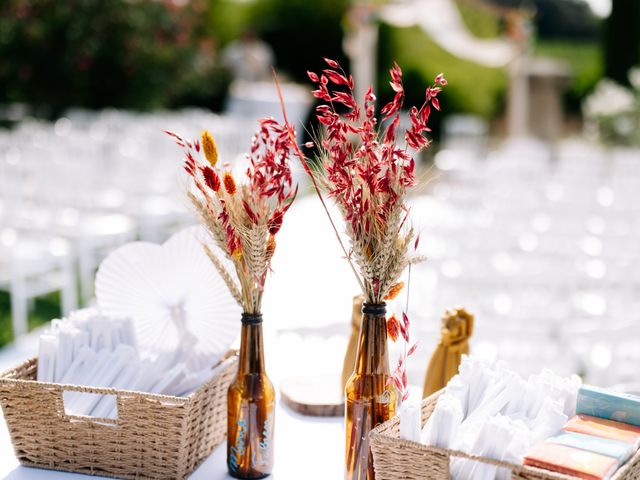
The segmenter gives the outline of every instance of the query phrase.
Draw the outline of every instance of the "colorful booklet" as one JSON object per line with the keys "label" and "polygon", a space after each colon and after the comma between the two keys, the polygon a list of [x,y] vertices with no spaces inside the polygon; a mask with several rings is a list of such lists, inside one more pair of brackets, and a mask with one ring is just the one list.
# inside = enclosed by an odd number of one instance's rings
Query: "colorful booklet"
{"label": "colorful booklet", "polygon": [[559,444],[592,452],[611,457],[616,459],[620,465],[624,464],[633,454],[636,450],[634,446],[625,442],[589,435],[568,431],[563,431],[546,440],[547,443]]}
{"label": "colorful booklet", "polygon": [[584,385],[579,389],[576,408],[576,413],[612,420],[637,426],[640,426],[640,397],[633,395],[613,392],[594,386]]}
{"label": "colorful booklet", "polygon": [[636,450],[640,444],[640,427],[605,419],[593,417],[588,415],[580,414],[570,419],[563,428],[564,431],[570,431],[624,442],[633,445]]}
{"label": "colorful booklet", "polygon": [[587,451],[574,448],[563,445],[548,443],[542,443],[533,447],[524,457],[524,465],[540,468],[572,476],[587,480],[605,480],[610,478],[618,467],[618,462],[614,458]]}

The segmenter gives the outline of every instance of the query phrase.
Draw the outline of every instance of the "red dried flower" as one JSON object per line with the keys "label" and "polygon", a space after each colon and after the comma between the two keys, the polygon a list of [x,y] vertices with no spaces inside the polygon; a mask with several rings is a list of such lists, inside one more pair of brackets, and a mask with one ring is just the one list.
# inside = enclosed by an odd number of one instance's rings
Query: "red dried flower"
{"label": "red dried flower", "polygon": [[283,212],[276,210],[271,217],[268,222],[268,227],[270,235],[276,235],[280,229],[282,225],[283,217]]}
{"label": "red dried flower", "polygon": [[396,298],[403,288],[405,283],[401,281],[397,283],[392,286],[387,294],[384,298],[385,301],[392,300]]}
{"label": "red dried flower", "polygon": [[387,321],[387,332],[389,337],[393,342],[397,341],[400,329],[400,325],[396,316],[392,315]]}
{"label": "red dried flower", "polygon": [[266,256],[268,260],[271,260],[275,252],[276,244],[275,237],[272,235],[270,235],[267,242],[266,251]]}
{"label": "red dried flower", "polygon": [[[330,68],[325,68],[320,76],[313,72],[308,72],[309,79],[317,85],[312,95],[328,103],[319,105],[316,109],[317,120],[326,127],[327,132],[320,146],[327,154],[325,165],[330,194],[344,212],[345,221],[350,225],[353,235],[357,237],[370,234],[372,226],[385,224],[389,215],[403,199],[405,189],[415,184],[414,163],[411,154],[395,145],[397,128],[400,122],[400,112],[404,99],[401,68],[395,62],[390,70],[390,84],[395,93],[393,100],[381,108],[382,121],[388,120],[382,136],[375,115],[375,96],[370,87],[366,92],[363,105],[357,103],[353,93],[353,79],[344,72],[338,63],[330,59],[324,59]],[[437,97],[441,90],[439,86],[447,83],[440,74],[426,91],[425,102],[420,108],[412,107],[409,112],[411,127],[404,133],[407,146],[417,151],[429,146],[430,142],[425,136],[430,130],[427,124],[432,107],[438,109],[439,105]],[[337,103],[347,108],[345,113],[338,113],[334,107]],[[349,136],[356,134],[360,141],[355,144]]]}
{"label": "red dried flower", "polygon": [[338,62],[337,62],[326,57],[324,57],[324,61],[330,66],[333,68],[338,68],[339,66]]}
{"label": "red dried flower", "polygon": [[237,189],[236,185],[235,180],[231,172],[225,172],[223,177],[223,181],[225,188],[226,192],[230,195],[234,195],[236,193]]}
{"label": "red dried flower", "polygon": [[206,165],[201,170],[206,184],[212,191],[217,192],[219,191],[221,185],[219,177],[217,174],[210,166]]}
{"label": "red dried flower", "polygon": [[246,200],[242,200],[243,207],[248,217],[253,224],[258,224],[258,218],[257,216],[249,204]]}
{"label": "red dried flower", "polygon": [[[324,132],[316,147],[320,150],[318,174],[311,171],[300,148],[295,151],[311,178],[345,255],[360,284],[368,302],[380,303],[397,295],[401,287],[397,278],[388,278],[387,271],[399,271],[412,260],[407,253],[407,247],[413,236],[411,229],[403,230],[408,217],[408,209],[404,203],[408,188],[416,184],[414,154],[430,145],[428,120],[433,109],[440,109],[438,96],[446,82],[443,75],[437,76],[433,84],[425,90],[425,99],[422,105],[409,108],[409,126],[404,133],[404,146],[398,146],[398,130],[405,97],[401,68],[395,62],[390,70],[390,84],[395,97],[380,109],[381,122],[376,116],[375,96],[370,86],[363,99],[355,99],[353,80],[334,60],[324,59],[328,66],[319,73],[308,72],[309,78],[314,84],[313,96],[323,101],[315,110],[318,121],[324,126]],[[387,323],[388,334],[391,339],[402,337],[405,343],[405,352],[389,382],[397,387],[405,400],[408,393],[406,373],[404,368],[409,340],[409,317],[404,313],[400,322],[394,315]],[[351,248],[346,248],[324,202],[320,189],[327,191],[337,205],[346,225],[347,234],[351,241]],[[396,255],[382,255],[387,250],[393,250]],[[281,103],[286,123],[286,114],[281,97]],[[416,344],[409,349],[410,354],[414,353]]]}
{"label": "red dried flower", "polygon": [[448,83],[446,79],[445,78],[443,73],[441,73],[437,75],[434,80],[434,83],[439,84],[443,86],[446,86]]}
{"label": "red dried flower", "polygon": [[[225,281],[235,299],[248,312],[259,312],[266,277],[276,245],[274,235],[280,230],[284,215],[297,195],[297,188],[293,188],[289,160],[290,153],[295,144],[295,137],[290,126],[282,125],[272,118],[261,119],[258,131],[252,139],[247,172],[247,183],[240,188],[231,172],[224,172],[219,169],[215,141],[206,131],[201,140],[189,141],[172,132],[167,132],[185,152],[184,168],[191,176],[195,190],[189,194],[212,238],[234,263],[239,283],[237,285],[229,275]],[[268,234],[266,247],[260,242],[255,242],[256,232],[264,237]],[[211,191],[218,193],[211,196]]]}

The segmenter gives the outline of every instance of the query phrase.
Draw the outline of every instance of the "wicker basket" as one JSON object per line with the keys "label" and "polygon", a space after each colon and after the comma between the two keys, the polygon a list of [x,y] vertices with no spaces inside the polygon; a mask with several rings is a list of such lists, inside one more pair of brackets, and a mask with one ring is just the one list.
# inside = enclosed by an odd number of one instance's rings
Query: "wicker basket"
{"label": "wicker basket", "polygon": [[[227,426],[227,390],[237,371],[238,357],[230,352],[217,375],[188,397],[177,397],[104,388],[98,388],[36,382],[37,359],[32,359],[0,375],[0,400],[17,458],[22,465],[118,478],[184,479],[225,439]],[[63,392],[67,391],[114,395],[117,403],[118,419],[107,419],[65,414]]]}
{"label": "wicker basket", "polygon": [[[423,445],[415,442],[399,439],[399,416],[392,419],[376,427],[370,434],[370,443],[373,455],[376,480],[422,480],[429,479],[446,480],[450,478],[449,467],[451,457],[465,458],[488,464],[506,468],[511,471],[513,480],[576,480],[576,477],[559,474],[545,470],[517,465],[456,451]],[[611,480],[640,480],[640,452],[637,453],[621,468],[614,475]],[[424,425],[435,407],[436,402],[440,392],[436,393],[422,401],[422,424]]]}

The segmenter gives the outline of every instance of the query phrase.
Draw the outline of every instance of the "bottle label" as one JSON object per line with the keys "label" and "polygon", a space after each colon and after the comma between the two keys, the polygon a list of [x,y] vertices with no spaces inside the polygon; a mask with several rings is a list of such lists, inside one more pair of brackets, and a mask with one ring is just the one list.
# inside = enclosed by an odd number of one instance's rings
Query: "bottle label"
{"label": "bottle label", "polygon": [[273,411],[272,409],[263,423],[261,435],[258,439],[257,447],[259,448],[252,451],[252,457],[251,461],[252,467],[269,467],[271,460],[271,451],[273,431]]}
{"label": "bottle label", "polygon": [[257,469],[270,467],[272,460],[273,437],[274,403],[270,404],[264,409],[259,409],[256,403],[242,403],[235,427],[235,432],[228,432],[233,441],[229,450],[228,466],[232,473],[245,469],[249,466]]}
{"label": "bottle label", "polygon": [[246,435],[247,419],[243,417],[236,422],[235,444],[230,447],[228,463],[230,469],[234,472],[237,470],[241,463],[246,450]]}

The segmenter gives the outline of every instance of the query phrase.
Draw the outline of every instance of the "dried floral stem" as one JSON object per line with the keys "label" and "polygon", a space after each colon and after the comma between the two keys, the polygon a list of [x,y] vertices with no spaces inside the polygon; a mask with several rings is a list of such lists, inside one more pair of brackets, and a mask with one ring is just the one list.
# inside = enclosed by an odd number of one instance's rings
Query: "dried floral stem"
{"label": "dried floral stem", "polygon": [[[382,108],[383,121],[389,120],[384,128],[379,127],[375,112],[375,98],[370,87],[361,105],[354,98],[354,82],[334,60],[324,59],[329,66],[319,74],[308,72],[309,78],[317,85],[312,95],[326,102],[316,107],[316,117],[326,128],[326,132],[317,143],[319,168],[312,170],[298,145],[294,143],[293,152],[298,156],[311,180],[345,256],[368,302],[380,304],[396,283],[405,268],[421,258],[408,252],[415,234],[408,224],[409,209],[404,204],[407,190],[416,184],[414,173],[415,162],[407,147],[411,147],[416,152],[428,146],[431,142],[424,136],[429,130],[427,123],[432,108],[439,109],[438,94],[446,81],[442,75],[437,76],[434,84],[426,89],[424,103],[420,108],[412,107],[409,111],[411,126],[404,135],[407,146],[398,148],[395,141],[404,95],[401,70],[395,63],[391,71],[391,84],[395,94],[394,99]],[[322,189],[333,199],[344,219],[350,248],[344,244],[323,197]],[[293,129],[288,121],[280,87],[274,71],[274,77],[287,129],[293,143],[295,139]],[[346,113],[336,110],[337,104],[346,107]]]}
{"label": "dried floral stem", "polygon": [[[410,188],[416,185],[414,155],[430,145],[428,122],[432,109],[440,110],[438,95],[447,82],[442,74],[435,77],[433,85],[426,87],[424,101],[420,107],[412,106],[408,111],[410,125],[403,134],[405,145],[401,148],[395,142],[405,95],[401,68],[395,62],[390,71],[390,84],[395,94],[393,100],[382,107],[380,113],[384,126],[379,125],[376,115],[376,98],[370,86],[361,102],[354,97],[354,78],[345,72],[336,61],[324,58],[328,67],[318,73],[306,72],[316,88],[311,94],[323,102],[316,107],[316,118],[326,129],[317,142],[318,152],[318,169],[311,170],[300,148],[295,142],[294,132],[287,119],[285,106],[275,71],[274,76],[287,131],[294,145],[293,150],[302,162],[305,171],[310,177],[342,249],[361,287],[367,303],[378,304],[395,297],[402,287],[398,280],[405,269],[425,258],[415,254],[419,240],[409,222],[409,209],[405,204],[405,199]],[[387,322],[388,334],[393,341],[401,334],[405,343],[403,353],[389,382],[397,387],[405,400],[409,393],[405,364],[416,348],[416,344],[408,348],[409,340],[408,295],[407,306],[400,321],[393,315]],[[332,198],[343,217],[346,233],[350,241],[350,250],[345,246],[324,201],[321,190]]]}
{"label": "dried floral stem", "polygon": [[[248,156],[250,165],[246,172],[246,182],[238,183],[227,165],[218,162],[218,150],[212,135],[206,131],[202,134],[202,143],[198,140],[190,141],[173,132],[167,132],[185,152],[184,168],[192,180],[192,190],[188,194],[214,244],[219,248],[220,256],[209,245],[205,245],[205,251],[224,281],[233,297],[242,307],[246,313],[260,313],[266,276],[270,268],[276,244],[274,237],[280,230],[284,215],[291,205],[297,193],[297,188],[293,188],[289,160],[292,147],[288,130],[270,117],[259,121],[260,128],[253,138]],[[221,254],[234,266],[237,282],[222,261]]]}
{"label": "dried floral stem", "polygon": [[361,278],[357,271],[345,246],[341,238],[338,230],[328,209],[314,175],[309,166],[304,155],[295,139],[295,132],[288,120],[281,90],[275,69],[272,66],[272,74],[275,82],[282,111],[285,124],[292,142],[294,152],[301,162],[305,171],[309,176],[312,182],[314,189],[329,220],[335,235],[342,250],[361,289],[364,291],[365,288]]}
{"label": "dried floral stem", "polygon": [[243,304],[243,300],[242,295],[240,291],[234,281],[231,275],[223,265],[219,258],[213,253],[209,246],[205,244],[203,246],[207,255],[221,276],[228,288],[233,297],[236,301],[242,308]]}

